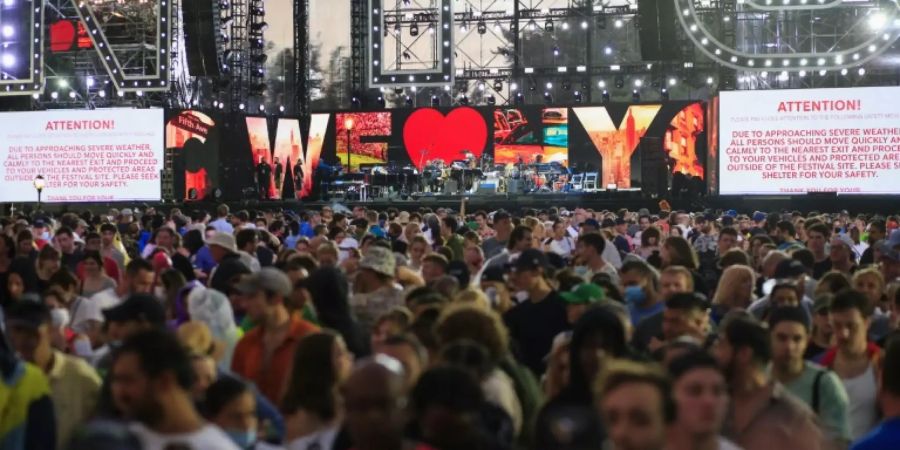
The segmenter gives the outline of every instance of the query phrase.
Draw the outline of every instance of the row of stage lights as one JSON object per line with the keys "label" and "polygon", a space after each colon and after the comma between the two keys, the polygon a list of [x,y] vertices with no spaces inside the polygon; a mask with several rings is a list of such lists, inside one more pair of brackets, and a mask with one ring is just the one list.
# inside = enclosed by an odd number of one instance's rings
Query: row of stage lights
{"label": "row of stage lights", "polygon": [[[488,24],[484,19],[476,20],[473,28],[469,21],[464,20],[460,22],[459,31],[466,34],[470,29],[474,29],[478,34],[485,35],[488,31]],[[542,26],[534,19],[529,20],[525,25],[525,29],[529,31],[535,31],[542,30],[546,32],[554,32],[557,26],[552,18],[548,18]],[[415,37],[420,34],[420,27],[417,22],[413,22],[408,28],[409,35]],[[500,21],[493,22],[493,32],[498,33],[504,32],[504,28]],[[393,24],[393,34],[398,35],[403,31],[399,21]],[[614,19],[613,24],[616,29],[623,28],[625,23],[623,19]],[[567,21],[561,21],[558,27],[562,30],[566,31],[572,28]],[[583,30],[587,30],[589,26],[588,20],[581,20],[578,26]],[[423,24],[427,29],[430,34],[435,34],[434,23]],[[515,29],[514,23],[510,22],[505,29],[512,31]],[[383,29],[384,36],[388,36],[388,28]],[[373,29],[378,32],[378,26],[374,26]]]}

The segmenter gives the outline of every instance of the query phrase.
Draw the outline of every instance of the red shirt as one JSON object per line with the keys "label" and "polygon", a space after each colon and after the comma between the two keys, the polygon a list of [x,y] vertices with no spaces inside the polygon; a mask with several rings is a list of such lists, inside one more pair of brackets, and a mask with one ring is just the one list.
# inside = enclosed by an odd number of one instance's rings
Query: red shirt
{"label": "red shirt", "polygon": [[262,394],[274,404],[279,405],[288,378],[292,369],[292,363],[296,347],[300,340],[305,336],[319,331],[320,328],[296,315],[291,315],[290,320],[289,330],[284,340],[271,354],[269,361],[265,361],[265,351],[263,338],[264,332],[261,326],[254,327],[244,335],[236,345],[232,361],[232,370],[237,374],[255,383]]}

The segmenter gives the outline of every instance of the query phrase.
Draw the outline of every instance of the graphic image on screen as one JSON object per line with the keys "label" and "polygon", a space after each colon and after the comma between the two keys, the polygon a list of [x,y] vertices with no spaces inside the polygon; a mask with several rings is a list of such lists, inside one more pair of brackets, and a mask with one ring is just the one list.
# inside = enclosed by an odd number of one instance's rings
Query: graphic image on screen
{"label": "graphic image on screen", "polygon": [[672,172],[705,179],[704,169],[698,158],[697,151],[697,138],[704,130],[704,110],[699,102],[686,107],[680,111],[670,123],[665,135],[664,147],[670,159],[674,161]]}
{"label": "graphic image on screen", "polygon": [[497,109],[494,116],[495,130],[494,135],[495,141],[494,154],[495,162],[499,164],[516,164],[520,162],[526,164],[555,162],[564,165],[568,165],[568,108],[547,108],[540,111],[540,117],[530,117],[531,110],[513,109]]}
{"label": "graphic image on screen", "polygon": [[161,174],[164,156],[164,117],[162,109],[122,109],[68,110],[4,113],[0,125],[0,158],[3,162],[3,187],[0,191],[0,202],[35,202],[38,196],[32,181],[39,175],[45,179],[42,201],[52,202],[133,201],[137,200],[156,201],[161,199]]}
{"label": "graphic image on screen", "polygon": [[351,125],[349,136],[350,150],[350,170],[357,171],[361,166],[372,165],[385,165],[388,159],[387,155],[388,145],[382,142],[364,142],[363,136],[389,136],[391,132],[391,112],[373,112],[371,113],[342,113],[336,114],[336,155],[341,165],[346,168],[348,164],[348,141],[347,124]]}
{"label": "graphic image on screen", "polygon": [[[201,112],[190,110],[186,110],[169,119],[166,125],[166,152],[173,152],[174,160],[180,160],[172,169],[181,172],[175,174],[178,194],[183,191],[183,198],[189,200],[201,200],[211,193],[212,189],[218,185],[218,136],[215,130],[216,122],[209,116]],[[183,190],[177,180],[179,175],[183,177]]]}
{"label": "graphic image on screen", "polygon": [[804,194],[812,192],[834,192],[840,194],[900,194],[900,109],[900,87],[861,87],[855,88],[721,92],[720,99],[719,187],[721,195],[766,194]]}
{"label": "graphic image on screen", "polygon": [[620,125],[616,126],[605,107],[583,107],[575,108],[575,113],[587,132],[591,140],[601,157],[602,173],[602,186],[608,186],[614,184],[619,188],[631,188],[631,157],[638,145],[661,108],[661,105],[636,105],[629,107],[625,116]]}

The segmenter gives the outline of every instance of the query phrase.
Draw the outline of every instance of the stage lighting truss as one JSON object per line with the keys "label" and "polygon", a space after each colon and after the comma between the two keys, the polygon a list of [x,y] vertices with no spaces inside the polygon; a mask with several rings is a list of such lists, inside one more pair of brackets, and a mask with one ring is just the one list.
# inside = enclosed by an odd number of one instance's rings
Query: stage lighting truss
{"label": "stage lighting truss", "polygon": [[118,91],[129,92],[168,91],[170,72],[169,68],[171,40],[171,0],[122,2],[117,0],[72,0],[75,4],[75,10],[86,29],[94,48],[100,56],[100,60]]}
{"label": "stage lighting truss", "polygon": [[401,2],[387,2],[380,0],[369,0],[370,48],[368,53],[368,65],[370,69],[369,83],[371,87],[388,86],[438,86],[452,83],[454,78],[454,28],[452,0],[413,0]]}
{"label": "stage lighting truss", "polygon": [[857,68],[873,60],[890,48],[900,38],[900,5],[895,1],[800,0],[674,0],[679,21],[688,37],[701,52],[721,65],[737,70],[753,72],[818,72]]}
{"label": "stage lighting truss", "polygon": [[44,43],[43,22],[44,7],[43,0],[16,0],[0,2],[0,96],[15,95],[28,95],[42,91],[44,73],[42,48]]}

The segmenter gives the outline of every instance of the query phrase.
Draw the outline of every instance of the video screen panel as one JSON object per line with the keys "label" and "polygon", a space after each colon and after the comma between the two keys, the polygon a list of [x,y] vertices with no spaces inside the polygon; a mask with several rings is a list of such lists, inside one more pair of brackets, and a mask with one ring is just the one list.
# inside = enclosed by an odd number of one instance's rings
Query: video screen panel
{"label": "video screen panel", "polygon": [[37,202],[35,179],[39,174],[44,180],[41,200],[49,202],[157,201],[161,199],[161,174],[164,158],[164,113],[162,109],[123,109],[64,110],[0,113],[0,158],[3,162],[3,184],[0,190],[0,202]]}
{"label": "video screen panel", "polygon": [[719,191],[721,195],[799,195],[815,192],[835,192],[839,194],[900,194],[900,92],[898,87],[867,87],[861,88],[721,92],[720,100]]}

